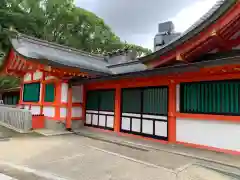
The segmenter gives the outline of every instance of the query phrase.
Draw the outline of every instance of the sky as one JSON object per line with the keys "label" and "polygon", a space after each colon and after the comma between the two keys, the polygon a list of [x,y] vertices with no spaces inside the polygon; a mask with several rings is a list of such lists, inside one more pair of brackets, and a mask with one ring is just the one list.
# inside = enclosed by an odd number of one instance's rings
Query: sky
{"label": "sky", "polygon": [[77,6],[93,12],[98,16],[104,19],[105,23],[110,26],[115,34],[119,36],[123,42],[125,40],[129,43],[137,44],[150,49],[153,49],[153,41],[154,37],[157,33],[158,29],[158,24],[162,22],[170,20],[174,23],[176,32],[183,32],[193,24],[211,8],[218,0],[74,0]]}

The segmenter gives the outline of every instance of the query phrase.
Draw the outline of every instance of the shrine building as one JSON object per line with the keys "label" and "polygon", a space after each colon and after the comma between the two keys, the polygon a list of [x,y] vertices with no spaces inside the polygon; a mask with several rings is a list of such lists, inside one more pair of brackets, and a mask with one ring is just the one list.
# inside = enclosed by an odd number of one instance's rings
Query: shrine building
{"label": "shrine building", "polygon": [[154,52],[144,57],[136,58],[134,52],[129,50],[120,50],[104,56],[95,55],[68,47],[30,37],[23,34],[16,33],[10,36],[11,47],[3,64],[2,73],[17,76],[22,79],[18,106],[31,111],[32,115],[42,115],[43,119],[35,120],[32,124],[33,128],[58,128],[75,129],[84,126],[101,129],[107,133],[111,131],[118,133],[150,139],[165,143],[182,144],[188,146],[233,154],[240,154],[240,0],[220,0],[213,8],[183,34],[164,44]]}

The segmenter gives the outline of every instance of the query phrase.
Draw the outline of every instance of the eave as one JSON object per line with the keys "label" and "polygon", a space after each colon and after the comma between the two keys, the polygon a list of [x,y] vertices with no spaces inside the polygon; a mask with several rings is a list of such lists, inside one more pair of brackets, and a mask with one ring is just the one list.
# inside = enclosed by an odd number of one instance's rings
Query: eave
{"label": "eave", "polygon": [[108,65],[104,62],[104,58],[99,56],[90,54],[79,50],[73,49],[68,47],[45,41],[31,37],[21,34],[15,34],[9,38],[11,47],[4,61],[2,66],[1,71],[11,75],[23,76],[26,72],[30,72],[38,70],[43,71],[55,76],[66,78],[77,76],[84,77],[93,77],[101,75],[110,74],[110,72],[106,66]]}
{"label": "eave", "polygon": [[[233,56],[222,57],[222,58],[203,61],[198,62],[188,63],[187,64],[183,63],[182,64],[163,67],[156,68],[154,69],[136,72],[127,73],[123,74],[112,75],[101,77],[92,78],[86,79],[76,77],[71,79],[70,81],[73,85],[85,83],[95,82],[99,82],[109,80],[120,80],[128,78],[133,78],[159,76],[166,76],[164,75],[171,76],[182,75],[183,73],[202,72],[209,74],[207,75],[212,75],[212,73],[217,73],[222,72],[226,73],[231,72],[239,72],[240,70],[240,53],[237,54]],[[211,70],[214,69],[220,72],[215,72]],[[221,70],[226,69],[223,71]]]}
{"label": "eave", "polygon": [[240,25],[240,5],[239,1],[233,0],[226,0],[212,15],[201,22],[201,23],[194,26],[179,38],[173,41],[158,51],[151,54],[147,56],[140,58],[140,61],[147,65],[149,69],[162,66],[170,63],[173,64],[177,61],[183,61],[190,62],[203,53],[208,52],[216,48],[220,48],[220,50],[225,50],[223,46],[218,46],[224,43],[228,43],[229,44],[227,48],[238,45],[239,41],[237,40],[234,42],[230,40],[231,36],[238,32]]}

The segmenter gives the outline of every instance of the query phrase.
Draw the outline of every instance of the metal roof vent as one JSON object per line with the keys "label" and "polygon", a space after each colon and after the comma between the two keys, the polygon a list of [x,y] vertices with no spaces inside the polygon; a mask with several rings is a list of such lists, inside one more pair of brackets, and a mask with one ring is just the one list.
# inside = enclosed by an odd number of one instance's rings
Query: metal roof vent
{"label": "metal roof vent", "polygon": [[154,50],[156,51],[160,49],[161,49],[161,47],[167,44],[181,34],[179,33],[175,33],[174,30],[174,24],[170,21],[166,21],[168,22],[160,23],[158,26],[158,32],[154,39]]}

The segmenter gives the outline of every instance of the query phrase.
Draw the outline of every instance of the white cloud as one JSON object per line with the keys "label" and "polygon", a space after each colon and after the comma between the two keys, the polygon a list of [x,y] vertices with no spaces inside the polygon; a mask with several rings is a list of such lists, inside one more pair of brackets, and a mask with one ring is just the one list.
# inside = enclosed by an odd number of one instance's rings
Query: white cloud
{"label": "white cloud", "polygon": [[183,9],[174,17],[170,19],[174,23],[175,27],[175,30],[178,32],[182,32],[184,31],[192,25],[208,11],[209,11],[210,8],[213,7],[217,0],[203,0],[198,2],[197,2]]}
{"label": "white cloud", "polygon": [[104,19],[104,20],[123,41],[125,40],[130,43],[134,43],[148,48],[153,49],[153,41],[154,37],[157,33],[158,25],[159,22],[163,22],[168,20],[172,20],[175,25],[175,30],[179,32],[183,32],[193,24],[203,15],[215,4],[217,0],[183,0],[179,1],[167,0],[148,0],[148,2],[145,0],[74,0],[78,6],[93,12],[99,16]]}

